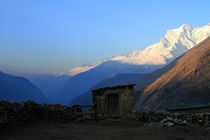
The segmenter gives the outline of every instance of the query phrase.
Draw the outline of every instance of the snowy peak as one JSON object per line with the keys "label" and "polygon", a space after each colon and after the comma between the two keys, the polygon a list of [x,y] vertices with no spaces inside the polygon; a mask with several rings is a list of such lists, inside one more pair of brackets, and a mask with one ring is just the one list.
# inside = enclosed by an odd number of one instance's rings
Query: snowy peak
{"label": "snowy peak", "polygon": [[190,37],[192,34],[192,32],[194,28],[189,25],[185,24],[183,25],[179,28],[178,29],[168,30],[164,37],[163,36],[164,40],[166,40],[171,44],[163,44],[166,46],[174,45],[174,44],[179,41],[178,40],[182,39],[180,40],[186,39],[186,37]]}
{"label": "snowy peak", "polygon": [[70,75],[74,75],[91,69],[105,62],[114,61],[118,61],[122,63],[123,63],[146,66],[144,65],[164,65],[169,63],[200,42],[210,36],[210,23],[202,27],[193,27],[187,24],[184,24],[180,27],[176,29],[170,30],[168,30],[163,38],[161,38],[159,43],[149,46],[143,50],[136,50],[129,54],[125,55],[121,55],[110,58],[103,60],[100,62],[93,65],[89,66],[76,67],[70,70]]}
{"label": "snowy peak", "polygon": [[143,50],[139,50],[132,52],[130,55],[120,56],[115,57],[111,60],[116,60],[125,62],[126,63],[130,63],[140,65],[151,64],[153,65],[166,64],[182,54],[209,36],[210,36],[210,26],[206,26],[198,28],[195,28],[189,25],[185,24],[180,27],[181,28],[170,30],[169,29],[163,38],[161,38],[160,43],[155,44],[147,47],[147,48]]}
{"label": "snowy peak", "polygon": [[78,74],[89,70],[99,65],[99,63],[95,63],[86,65],[82,66],[79,66],[75,67],[69,71],[68,75],[73,76]]}
{"label": "snowy peak", "polygon": [[192,30],[193,28],[193,27],[187,24],[183,24],[180,28],[184,30]]}

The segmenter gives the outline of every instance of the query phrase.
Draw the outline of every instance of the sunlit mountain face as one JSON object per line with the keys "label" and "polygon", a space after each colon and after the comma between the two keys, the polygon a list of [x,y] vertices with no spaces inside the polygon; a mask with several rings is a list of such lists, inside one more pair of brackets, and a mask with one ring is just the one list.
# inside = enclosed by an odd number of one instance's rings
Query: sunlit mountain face
{"label": "sunlit mountain face", "polygon": [[209,37],[188,51],[187,52],[164,68],[158,71],[166,69],[168,67],[170,67],[170,70],[166,71],[163,75],[158,78],[152,83],[146,87],[143,91],[136,93],[140,96],[137,102],[137,106],[138,110],[143,111],[153,111],[161,109],[165,105],[181,104],[204,103],[210,103],[210,37]]}

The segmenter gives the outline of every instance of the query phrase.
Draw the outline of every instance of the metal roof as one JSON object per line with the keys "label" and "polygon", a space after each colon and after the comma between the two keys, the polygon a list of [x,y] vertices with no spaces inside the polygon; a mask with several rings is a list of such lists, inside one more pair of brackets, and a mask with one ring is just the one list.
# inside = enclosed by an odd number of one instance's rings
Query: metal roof
{"label": "metal roof", "polygon": [[210,104],[185,104],[181,105],[173,105],[165,106],[164,109],[167,110],[173,111],[178,110],[184,110],[193,109],[206,108],[210,107]]}

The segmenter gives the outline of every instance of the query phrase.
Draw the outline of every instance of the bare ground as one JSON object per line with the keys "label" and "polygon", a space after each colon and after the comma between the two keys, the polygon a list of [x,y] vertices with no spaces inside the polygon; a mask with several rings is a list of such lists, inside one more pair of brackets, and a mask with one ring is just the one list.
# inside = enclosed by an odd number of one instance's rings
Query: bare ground
{"label": "bare ground", "polygon": [[154,123],[150,126],[146,126],[141,123],[137,122],[121,123],[108,124],[103,122],[82,122],[64,121],[56,122],[38,121],[34,121],[26,122],[17,126],[13,126],[13,127],[1,130],[0,135],[0,140],[210,140],[210,130],[196,126],[190,125],[185,126],[163,127],[158,123]]}

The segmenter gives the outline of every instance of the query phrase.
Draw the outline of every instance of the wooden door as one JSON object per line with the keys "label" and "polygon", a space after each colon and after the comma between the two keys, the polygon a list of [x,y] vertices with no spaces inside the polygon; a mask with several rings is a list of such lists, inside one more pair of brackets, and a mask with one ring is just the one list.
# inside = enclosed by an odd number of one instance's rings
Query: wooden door
{"label": "wooden door", "polygon": [[117,94],[111,94],[109,95],[108,96],[108,102],[107,100],[108,106],[108,114],[111,114],[115,115],[119,114],[119,95]]}

